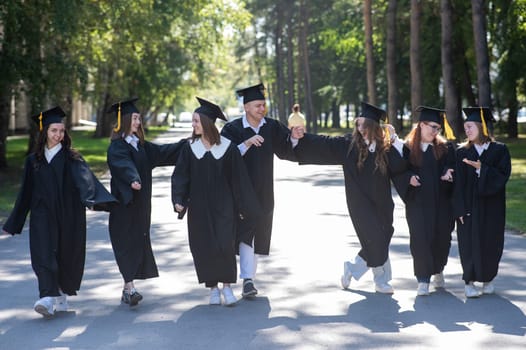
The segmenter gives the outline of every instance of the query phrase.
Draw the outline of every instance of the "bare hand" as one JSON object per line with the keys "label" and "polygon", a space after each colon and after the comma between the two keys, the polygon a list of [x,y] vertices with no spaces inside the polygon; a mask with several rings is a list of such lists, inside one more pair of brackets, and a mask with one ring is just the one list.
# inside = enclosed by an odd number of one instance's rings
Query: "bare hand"
{"label": "bare hand", "polygon": [[178,212],[178,213],[183,211],[184,210],[184,206],[183,206],[179,204],[175,204],[174,209],[175,207],[176,212]]}
{"label": "bare hand", "polygon": [[258,135],[255,135],[250,138],[244,141],[245,145],[248,147],[252,146],[253,145],[257,147],[261,146],[264,141],[264,139],[262,136]]}
{"label": "bare hand", "polygon": [[300,126],[296,126],[291,128],[291,137],[296,139],[300,139],[304,137],[305,131],[304,127]]}
{"label": "bare hand", "polygon": [[137,181],[135,181],[131,183],[131,188],[134,190],[141,190],[141,184]]}
{"label": "bare hand", "polygon": [[463,217],[464,216],[462,216],[458,218],[462,225],[463,223],[464,225]]}
{"label": "bare hand", "polygon": [[478,170],[481,168],[481,164],[480,160],[474,161],[469,160],[466,158],[465,157],[462,161],[467,164],[473,167]]}
{"label": "bare hand", "polygon": [[444,181],[453,182],[453,175],[454,169],[448,168],[444,175],[442,175],[440,179]]}
{"label": "bare hand", "polygon": [[410,179],[410,185],[414,187],[418,187],[421,186],[420,179],[418,175],[413,175]]}

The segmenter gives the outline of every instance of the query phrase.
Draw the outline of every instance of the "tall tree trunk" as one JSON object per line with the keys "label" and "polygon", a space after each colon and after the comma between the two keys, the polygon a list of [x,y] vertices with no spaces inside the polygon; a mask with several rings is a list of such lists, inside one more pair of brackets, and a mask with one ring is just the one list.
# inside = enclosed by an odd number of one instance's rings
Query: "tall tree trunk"
{"label": "tall tree trunk", "polygon": [[491,98],[491,87],[489,73],[489,56],[486,36],[485,1],[483,0],[471,0],[472,10],[473,34],[474,34],[475,50],[477,70],[478,94],[478,106],[492,107]]}
{"label": "tall tree trunk", "polygon": [[398,104],[396,61],[396,24],[397,0],[389,0],[387,11],[387,39],[386,48],[387,76],[388,104],[388,108],[387,112],[389,119],[388,121],[394,126],[396,130],[401,130],[401,123],[397,116]]}
{"label": "tall tree trunk", "polygon": [[420,0],[411,0],[411,9],[410,32],[410,60],[411,82],[411,100],[412,120],[415,124],[418,120],[417,116],[415,112],[418,106],[422,105],[422,70],[420,56],[420,37],[421,7]]}
{"label": "tall tree trunk", "polygon": [[375,67],[373,47],[372,12],[372,0],[364,0],[364,7],[363,11],[365,32],[366,63],[367,71],[367,80],[368,102],[372,104],[376,104],[376,95],[375,72]]}
{"label": "tall tree trunk", "polygon": [[8,168],[7,157],[7,144],[6,144],[8,132],[10,112],[10,96],[9,89],[5,87],[5,82],[0,82],[0,170]]}
{"label": "tall tree trunk", "polygon": [[288,104],[285,110],[290,111],[294,103],[296,103],[298,96],[296,96],[295,91],[295,86],[294,51],[295,53],[293,37],[294,39],[294,28],[293,23],[296,23],[293,20],[293,15],[294,13],[293,8],[287,7],[288,11],[287,10],[288,15],[286,35],[287,37],[287,65],[288,95]]}
{"label": "tall tree trunk", "polygon": [[316,117],[312,99],[312,92],[310,68],[308,46],[308,41],[307,41],[309,25],[309,18],[310,14],[309,9],[309,4],[307,0],[300,0],[300,31],[299,44],[301,53],[303,58],[303,63],[305,88],[306,108],[305,108],[307,123],[307,130],[316,133],[317,129]]}
{"label": "tall tree trunk", "polygon": [[284,88],[286,84],[285,79],[283,63],[284,62],[283,45],[283,22],[284,24],[283,7],[282,2],[278,1],[276,6],[277,18],[274,39],[275,50],[276,52],[275,58],[275,62],[277,78],[276,85],[277,83],[277,90],[274,94],[277,103],[278,109],[278,117],[282,122],[286,122],[285,99],[285,93]]}
{"label": "tall tree trunk", "polygon": [[449,123],[457,137],[461,135],[462,117],[457,88],[454,76],[454,68],[452,42],[453,34],[453,13],[450,0],[441,0],[441,58],[443,82],[444,86],[446,114]]}

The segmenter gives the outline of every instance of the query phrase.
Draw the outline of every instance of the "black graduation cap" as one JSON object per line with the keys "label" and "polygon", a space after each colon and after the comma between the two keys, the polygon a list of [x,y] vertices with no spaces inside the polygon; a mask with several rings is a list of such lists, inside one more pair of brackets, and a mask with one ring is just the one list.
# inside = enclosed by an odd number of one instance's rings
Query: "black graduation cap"
{"label": "black graduation cap", "polygon": [[265,100],[265,96],[264,93],[265,89],[264,84],[260,83],[259,84],[252,86],[236,90],[236,92],[239,97],[243,97],[243,104],[256,100]]}
{"label": "black graduation cap", "polygon": [[486,123],[489,122],[494,122],[495,120],[489,107],[464,107],[463,110],[466,117],[465,122],[469,121],[478,122],[482,124],[483,132],[485,136],[489,136]]}
{"label": "black graduation cap", "polygon": [[361,101],[361,112],[360,116],[366,118],[371,119],[377,122],[379,124],[380,120],[385,121],[387,116],[387,115],[386,111],[380,108],[366,102]]}
{"label": "black graduation cap", "polygon": [[30,118],[39,126],[39,130],[42,131],[44,127],[50,124],[55,123],[61,123],[63,118],[67,115],[65,113],[60,106],[57,106],[33,116]]}
{"label": "black graduation cap", "polygon": [[223,119],[221,120],[227,121],[227,120],[220,107],[217,105],[213,103],[202,98],[196,96],[196,98],[200,104],[200,107],[196,108],[194,112],[199,113],[205,115],[213,121],[215,122],[216,118]]}
{"label": "black graduation cap", "polygon": [[443,119],[442,115],[446,112],[444,111],[446,110],[429,107],[424,106],[420,106],[418,107],[417,107],[416,111],[421,113],[420,114],[419,121],[427,121],[434,122],[441,125],[443,124]]}
{"label": "black graduation cap", "polygon": [[139,99],[137,98],[134,98],[126,100],[117,102],[112,105],[107,112],[109,113],[112,112],[116,112],[117,116],[117,125],[114,129],[115,132],[119,131],[121,126],[121,115],[123,114],[140,113],[136,106],[133,104]]}

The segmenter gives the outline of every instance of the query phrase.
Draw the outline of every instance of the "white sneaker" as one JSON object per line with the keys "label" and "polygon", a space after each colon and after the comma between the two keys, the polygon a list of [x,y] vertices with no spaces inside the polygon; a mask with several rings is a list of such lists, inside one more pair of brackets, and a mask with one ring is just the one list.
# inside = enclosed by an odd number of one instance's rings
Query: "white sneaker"
{"label": "white sneaker", "polygon": [[220,290],[216,287],[214,288],[212,288],[210,292],[210,297],[209,304],[212,305],[221,305],[221,297]]}
{"label": "white sneaker", "polygon": [[392,286],[388,283],[376,283],[375,286],[375,291],[380,293],[387,294],[393,294],[394,292],[394,290]]}
{"label": "white sneaker", "polygon": [[225,306],[232,306],[236,304],[238,300],[237,299],[234,295],[232,290],[231,287],[227,286],[225,288],[224,286],[222,292],[225,304]]}
{"label": "white sneaker", "polygon": [[418,285],[417,292],[417,296],[426,296],[430,294],[429,291],[429,283],[421,282],[419,282]]}
{"label": "white sneaker", "polygon": [[34,310],[45,317],[49,317],[54,315],[54,304],[55,298],[53,297],[43,297],[35,302],[34,306]]}
{"label": "white sneaker", "polygon": [[436,288],[444,288],[445,284],[445,282],[444,277],[442,272],[441,271],[440,273],[433,275],[432,281],[433,279],[433,284],[435,287]]}
{"label": "white sneaker", "polygon": [[65,294],[61,294],[61,296],[57,297],[55,297],[55,312],[66,312],[68,309],[67,295]]}
{"label": "white sneaker", "polygon": [[470,283],[465,285],[465,296],[468,298],[476,298],[480,296],[481,294],[481,292],[475,287],[473,283]]}
{"label": "white sneaker", "polygon": [[483,285],[482,293],[485,294],[493,294],[495,292],[495,288],[493,282],[484,282]]}
{"label": "white sneaker", "polygon": [[352,266],[350,262],[349,261],[345,261],[347,262],[344,262],[344,272],[342,276],[341,277],[341,285],[343,289],[348,289],[349,286],[351,282],[352,275],[351,270]]}

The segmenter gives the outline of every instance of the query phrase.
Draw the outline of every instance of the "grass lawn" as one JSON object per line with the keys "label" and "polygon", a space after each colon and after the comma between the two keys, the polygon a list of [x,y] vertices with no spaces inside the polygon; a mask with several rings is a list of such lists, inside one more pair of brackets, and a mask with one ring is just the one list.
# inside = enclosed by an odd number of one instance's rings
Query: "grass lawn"
{"label": "grass lawn", "polygon": [[[9,168],[6,172],[0,172],[0,182],[1,186],[0,199],[0,223],[4,222],[13,206],[19,190],[28,141],[28,136],[17,136],[8,138],[7,145],[8,150],[7,157]],[[107,170],[106,157],[106,153],[109,143],[109,138],[92,138],[93,131],[79,130],[70,131],[74,149],[79,151],[87,162],[94,173],[98,176],[103,175]],[[150,141],[168,128],[166,127],[149,127],[146,137]]]}

